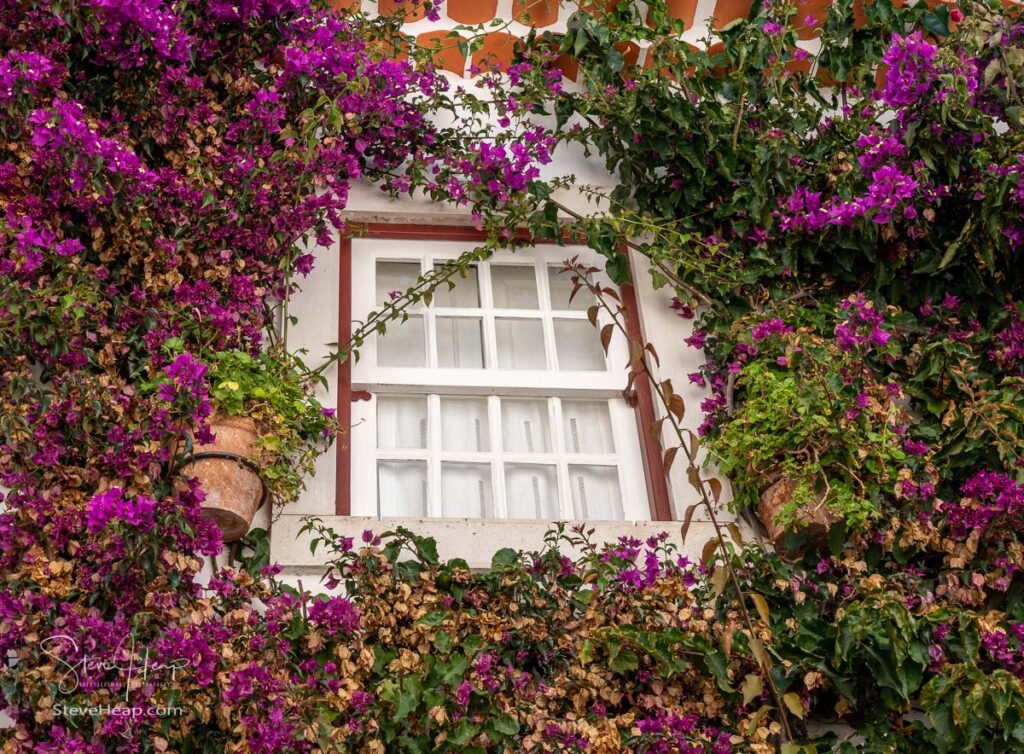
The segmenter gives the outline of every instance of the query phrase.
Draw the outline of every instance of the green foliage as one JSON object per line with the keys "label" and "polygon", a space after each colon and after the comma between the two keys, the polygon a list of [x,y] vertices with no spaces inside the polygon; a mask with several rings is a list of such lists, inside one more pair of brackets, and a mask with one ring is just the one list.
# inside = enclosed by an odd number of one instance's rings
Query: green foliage
{"label": "green foliage", "polygon": [[209,394],[215,413],[251,418],[256,426],[261,453],[257,463],[274,501],[280,504],[295,501],[305,488],[305,478],[315,471],[315,460],[332,441],[336,430],[336,424],[313,395],[315,383],[300,359],[279,349],[273,349],[254,356],[240,351],[219,352],[211,355],[208,375],[210,387]]}

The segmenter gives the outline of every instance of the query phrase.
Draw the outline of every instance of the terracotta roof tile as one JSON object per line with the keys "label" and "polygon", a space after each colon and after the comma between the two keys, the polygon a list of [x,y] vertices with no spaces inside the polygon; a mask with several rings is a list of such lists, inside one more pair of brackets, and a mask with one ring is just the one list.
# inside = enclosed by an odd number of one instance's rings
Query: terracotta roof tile
{"label": "terracotta roof tile", "polygon": [[450,19],[461,24],[479,24],[487,22],[494,18],[497,10],[497,0],[449,0],[441,7]]}
{"label": "terracotta roof tile", "polygon": [[751,0],[718,0],[715,6],[713,16],[714,20],[713,27],[716,30],[721,29],[728,24],[737,19],[746,18],[749,13],[751,5]]}
{"label": "terracotta roof tile", "polygon": [[460,35],[452,36],[452,32],[441,30],[422,33],[415,39],[420,46],[432,48],[439,45],[439,50],[433,54],[434,65],[439,69],[447,70],[460,76],[465,75],[466,61],[465,55],[459,50],[458,43],[468,41]]}
{"label": "terracotta roof tile", "polygon": [[512,11],[513,18],[523,24],[539,28],[549,26],[557,22],[559,17],[560,5],[559,0],[513,0]]}
{"label": "terracotta roof tile", "polygon": [[618,0],[579,0],[579,9],[587,12],[596,17],[598,17],[609,10],[613,6],[617,4]]}
{"label": "terracotta roof tile", "polygon": [[[509,12],[516,24],[546,28],[556,24],[564,25],[574,10],[571,6],[562,7],[559,0],[445,0],[441,6],[442,20],[435,29],[421,33],[415,39],[423,46],[440,46],[434,57],[436,67],[458,75],[465,75],[465,59],[457,45],[460,38],[446,38],[454,24],[483,25],[497,17],[508,18]],[[666,0],[669,17],[683,20],[687,40],[694,40],[704,32],[694,26],[708,22],[713,30],[719,30],[729,23],[749,14],[752,0]],[[516,35],[502,31],[485,33],[483,44],[472,55],[473,70],[480,72],[509,67],[520,39]],[[794,19],[798,39],[811,40],[817,37],[819,24],[825,20],[831,0],[792,0],[797,7]],[[390,17],[404,8],[409,24],[425,19],[425,0],[378,0],[365,3],[367,12],[375,11]],[[578,8],[599,17],[621,0],[578,0]],[[637,66],[642,50],[633,42],[620,42],[614,46],[625,56],[625,69]],[[561,54],[555,62],[567,79],[576,81],[580,66],[570,55]],[[853,0],[854,24],[860,29],[867,21],[866,9],[874,0]],[[329,0],[332,6],[344,12],[360,7],[362,0]],[[810,73],[810,62],[793,60],[787,67],[793,73]],[[1001,0],[1004,7],[1015,15],[1024,5],[1024,0]],[[926,0],[931,9],[942,3],[955,5],[957,0]],[[713,55],[723,47],[718,42],[707,51]],[[643,68],[648,71],[654,62],[645,56]],[[905,6],[908,0],[891,0],[895,6]],[[879,69],[878,80],[884,82],[884,71]],[[804,24],[807,17],[814,18],[815,24]],[[667,68],[660,73],[671,75]]]}
{"label": "terracotta roof tile", "polygon": [[[816,38],[818,31],[818,26],[828,17],[829,0],[796,0],[796,13],[792,21],[797,33],[798,38],[804,40]],[[806,24],[807,18],[813,18],[814,24]]]}
{"label": "terracotta roof tile", "polygon": [[625,67],[632,67],[636,65],[639,59],[640,49],[636,43],[623,41],[614,44],[613,48],[623,54],[625,61]]}
{"label": "terracotta roof tile", "polygon": [[[694,26],[697,8],[698,4],[698,0],[668,0],[667,5],[668,16],[675,19],[681,19],[684,23],[684,29],[689,30]],[[650,23],[650,10],[648,13],[648,23]]]}
{"label": "terracotta roof tile", "polygon": [[492,70],[496,67],[505,70],[512,62],[518,37],[504,32],[493,32],[485,35],[482,46],[473,53],[472,62],[481,72]]}
{"label": "terracotta roof tile", "polygon": [[420,20],[426,17],[426,8],[423,2],[416,0],[378,0],[378,12],[383,16],[391,16],[403,10],[407,13],[407,22],[412,22]]}

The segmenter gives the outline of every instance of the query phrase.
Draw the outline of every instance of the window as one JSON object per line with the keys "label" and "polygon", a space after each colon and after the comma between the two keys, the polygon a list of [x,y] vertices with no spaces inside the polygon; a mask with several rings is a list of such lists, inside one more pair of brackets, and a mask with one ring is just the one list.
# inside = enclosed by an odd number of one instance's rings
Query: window
{"label": "window", "polygon": [[[627,378],[625,344],[613,339],[607,357],[585,311],[593,302],[584,290],[571,302],[572,279],[561,273],[562,260],[574,256],[597,263],[596,254],[583,247],[540,246],[514,253],[504,252],[475,265],[453,290],[437,289],[430,304],[410,308],[405,323],[390,322],[386,334],[369,339],[351,370],[352,390],[369,392],[370,399],[352,405],[350,513],[365,516],[524,519],[647,520],[650,516],[635,415],[621,395]],[[375,238],[351,241],[352,309],[356,323],[430,269],[461,254],[468,242]]]}

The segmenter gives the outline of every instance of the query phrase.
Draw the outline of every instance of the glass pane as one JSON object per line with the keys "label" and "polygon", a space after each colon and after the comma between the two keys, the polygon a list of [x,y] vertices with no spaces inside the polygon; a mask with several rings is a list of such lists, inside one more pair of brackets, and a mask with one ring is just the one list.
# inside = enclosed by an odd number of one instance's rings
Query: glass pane
{"label": "glass pane", "polygon": [[[449,290],[447,285],[443,284],[434,291],[433,302],[435,306],[444,307],[467,307],[476,308],[480,306],[478,273],[477,266],[471,266],[467,271],[467,277],[463,278],[457,275],[451,279],[455,284],[454,288]],[[444,266],[440,264],[436,264],[435,270]]]}
{"label": "glass pane", "polygon": [[581,288],[570,303],[570,297],[572,293],[574,276],[568,271],[562,271],[562,267],[548,267],[551,302],[551,308],[557,310],[564,310],[585,311],[596,302],[593,296],[586,288]]}
{"label": "glass pane", "polygon": [[480,318],[446,317],[436,317],[436,335],[439,367],[483,369],[483,365],[482,322]]}
{"label": "glass pane", "polygon": [[560,517],[556,470],[554,466],[507,464],[505,468],[506,478],[506,493],[509,518],[528,519],[556,519]]}
{"label": "glass pane", "polygon": [[427,404],[426,397],[414,396],[382,396],[377,399],[377,449],[425,449],[427,445]]}
{"label": "glass pane", "polygon": [[483,398],[441,398],[442,449],[446,451],[463,452],[485,452],[490,450],[488,412],[487,400]]}
{"label": "glass pane", "polygon": [[390,323],[386,334],[377,336],[377,365],[382,366],[411,367],[422,367],[426,365],[425,354],[425,337],[423,316],[413,315],[404,322],[398,321]]}
{"label": "glass pane", "polygon": [[529,400],[507,399],[502,401],[503,450],[508,453],[551,453],[550,425],[547,400]]}
{"label": "glass pane", "polygon": [[378,466],[378,505],[381,516],[421,517],[426,515],[427,487],[427,466],[425,462],[391,461],[379,461]]}
{"label": "glass pane", "polygon": [[534,266],[510,265],[491,265],[492,289],[495,308],[520,309],[539,309],[539,299]]}
{"label": "glass pane", "polygon": [[421,265],[419,261],[405,262],[378,261],[376,267],[376,300],[381,304],[389,302],[415,284],[421,273]]}
{"label": "glass pane", "polygon": [[541,320],[497,318],[495,322],[498,367],[504,369],[532,369],[541,370],[546,369],[546,360],[544,344],[543,328]]}
{"label": "glass pane", "polygon": [[491,468],[489,464],[441,463],[442,502],[442,515],[448,517],[488,518],[493,516],[491,481]]}
{"label": "glass pane", "polygon": [[570,453],[614,453],[615,449],[608,403],[604,401],[562,401],[563,426],[566,450]]}
{"label": "glass pane", "polygon": [[582,520],[596,521],[609,520],[623,520],[623,510],[617,468],[613,466],[593,466],[569,465],[570,485],[575,516]]}
{"label": "glass pane", "polygon": [[557,355],[560,370],[585,371],[606,371],[606,360],[600,342],[598,330],[585,319],[554,319],[554,327]]}

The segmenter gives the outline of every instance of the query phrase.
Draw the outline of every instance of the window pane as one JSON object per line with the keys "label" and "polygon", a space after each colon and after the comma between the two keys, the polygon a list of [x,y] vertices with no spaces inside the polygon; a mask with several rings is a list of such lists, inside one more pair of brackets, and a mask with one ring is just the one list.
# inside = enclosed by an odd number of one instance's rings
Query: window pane
{"label": "window pane", "polygon": [[506,493],[509,518],[528,519],[556,519],[560,517],[556,470],[554,466],[507,464],[505,468],[506,480]]}
{"label": "window pane", "polygon": [[379,304],[387,303],[392,300],[394,294],[402,294],[410,287],[415,284],[421,273],[421,267],[420,262],[402,262],[378,261],[376,267],[376,299]]}
{"label": "window pane", "polygon": [[448,517],[488,518],[493,516],[491,484],[491,466],[487,464],[441,463],[442,502],[442,515]]}
{"label": "window pane", "polygon": [[380,516],[389,516],[421,517],[426,515],[427,485],[427,466],[425,462],[381,461],[378,465],[378,495]]}
{"label": "window pane", "polygon": [[499,318],[495,320],[498,367],[504,369],[532,369],[541,370],[546,369],[546,360],[544,344],[543,327],[540,320]]}
{"label": "window pane", "polygon": [[561,271],[564,268],[549,266],[548,270],[551,299],[551,308],[555,310],[566,310],[585,311],[596,302],[593,296],[586,288],[581,288],[570,303],[570,297],[572,293],[574,276],[568,271]]}
{"label": "window pane", "polygon": [[495,308],[524,309],[539,309],[539,299],[534,266],[510,265],[491,265],[491,275],[494,304]]}
{"label": "window pane", "polygon": [[581,371],[606,371],[606,360],[600,343],[598,331],[586,319],[554,319],[554,328],[557,354],[560,370]]}
{"label": "window pane", "polygon": [[482,338],[482,323],[480,318],[448,317],[436,317],[436,335],[439,367],[482,369],[484,365]]}
{"label": "window pane", "polygon": [[622,520],[623,512],[617,467],[611,466],[595,466],[569,465],[570,485],[575,516],[582,520],[596,521],[607,520]]}
{"label": "window pane", "polygon": [[489,435],[488,408],[486,399],[468,398],[441,398],[442,447],[444,451],[465,452],[485,452],[490,450]]}
{"label": "window pane", "polygon": [[415,315],[410,317],[405,322],[397,321],[390,323],[386,334],[377,336],[377,365],[382,366],[411,367],[422,367],[426,365],[425,354],[425,337],[423,316]]}
{"label": "window pane", "polygon": [[502,405],[503,450],[508,453],[551,453],[551,438],[547,400],[530,400],[504,399]]}
{"label": "window pane", "polygon": [[397,449],[425,449],[427,445],[427,402],[425,397],[412,396],[408,397],[382,396],[377,399],[377,447],[384,450]]}
{"label": "window pane", "polygon": [[614,453],[615,449],[608,403],[604,401],[562,401],[563,426],[566,450],[571,453]]}
{"label": "window pane", "polygon": [[[456,286],[449,291],[447,284],[443,284],[434,291],[433,300],[434,306],[445,307],[465,307],[476,308],[480,306],[478,271],[476,266],[471,266],[467,271],[467,278],[456,275],[452,279]],[[436,264],[434,269],[439,269],[445,265]]]}

